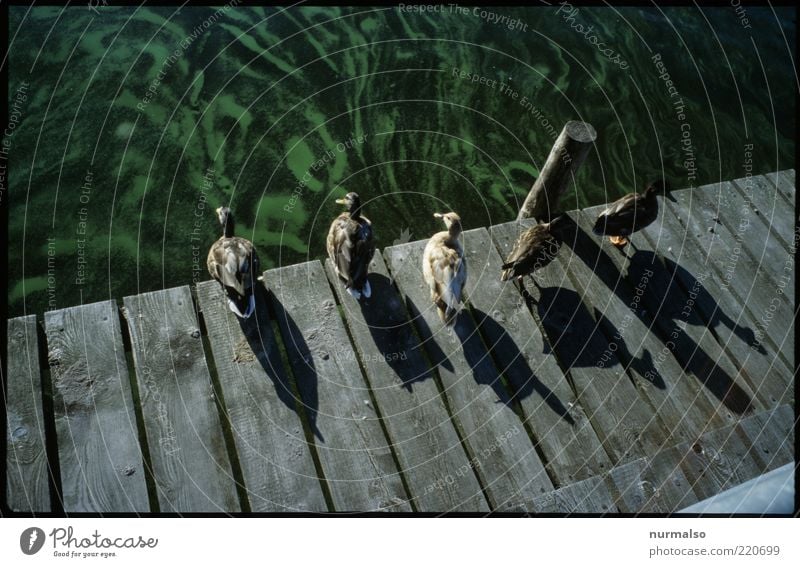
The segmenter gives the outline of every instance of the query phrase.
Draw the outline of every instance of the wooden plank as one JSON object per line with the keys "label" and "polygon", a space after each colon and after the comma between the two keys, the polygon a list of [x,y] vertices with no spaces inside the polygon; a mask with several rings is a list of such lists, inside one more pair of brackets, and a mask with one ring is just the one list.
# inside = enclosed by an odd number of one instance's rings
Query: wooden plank
{"label": "wooden plank", "polygon": [[[785,245],[769,232],[767,221],[757,219],[761,214],[754,216],[744,197],[731,182],[725,182],[699,187],[692,191],[693,209],[705,219],[706,225],[714,230],[721,224],[727,228],[734,241],[739,242],[744,251],[768,277],[778,283],[777,273],[778,267],[783,265],[787,253]],[[743,236],[737,240],[737,233]]]}
{"label": "wooden plank", "polygon": [[597,476],[567,486],[540,496],[533,501],[537,514],[613,514],[620,512],[601,477]]}
{"label": "wooden plank", "polygon": [[188,286],[175,288],[124,298],[146,434],[148,438],[154,477],[161,512],[237,512],[240,508],[210,376],[205,357],[200,332]]}
{"label": "wooden plank", "polygon": [[378,252],[373,258],[368,276],[372,292],[371,298],[357,302],[346,292],[327,266],[329,278],[340,302],[359,358],[368,378],[378,409],[417,510],[423,512],[442,512],[446,511],[485,512],[490,509],[449,416],[423,352],[400,296],[392,284],[382,257]]}
{"label": "wooden plank", "polygon": [[117,307],[112,300],[45,313],[45,322],[48,344],[48,357],[53,386],[55,422],[60,467],[64,512],[149,512],[149,503],[134,408]]}
{"label": "wooden plank", "polygon": [[[651,454],[663,446],[669,434],[651,407],[640,396],[603,333],[584,304],[561,264],[554,262],[536,272],[536,285],[531,284],[529,277],[524,283],[526,292],[546,332],[548,340],[560,363],[569,372],[574,390],[605,449],[615,465]],[[502,256],[507,256],[517,238],[519,229],[514,222],[493,227],[493,237]]]}
{"label": "wooden plank", "polygon": [[322,266],[318,260],[265,272],[265,281],[274,295],[275,312],[302,400],[310,420],[317,452],[332,496],[335,509],[339,511],[412,511],[392,456],[391,445],[385,438],[377,415],[370,401],[369,390],[359,368]]}
{"label": "wooden plank", "polygon": [[[655,322],[653,326],[664,346],[654,358],[656,367],[660,368],[662,356],[670,354],[680,362],[686,373],[694,376],[718,400],[717,409],[721,403],[728,411],[722,413],[729,421],[746,412],[765,409],[764,403],[757,398],[744,379],[740,376],[741,370],[735,367],[700,319],[696,317],[696,309],[676,279],[666,269],[660,258],[660,249],[656,251],[642,234],[634,235],[633,246],[626,252],[608,249],[612,246],[606,240],[591,234],[591,228],[602,207],[593,207],[577,215],[579,225],[587,235],[607,250],[607,256],[625,276],[629,282],[639,282],[647,277],[647,290],[642,295],[642,303],[646,311],[645,315]],[[668,232],[661,230],[658,246],[664,247]]]}
{"label": "wooden plank", "polygon": [[[629,282],[609,257],[607,252],[582,228],[576,227],[574,238],[567,241],[558,260],[564,271],[569,273],[573,284],[604,330],[609,343],[631,377],[637,389],[657,413],[669,434],[665,444],[671,446],[699,435],[707,430],[724,426],[729,420],[716,410],[703,389],[694,381],[685,379],[683,368],[670,352],[662,350],[664,345],[652,331],[653,321],[647,317],[641,305],[641,297],[649,289],[649,277]],[[659,360],[658,367],[654,359],[657,355]]]}
{"label": "wooden plank", "polygon": [[[660,239],[661,246],[659,252],[667,268],[690,292],[690,299],[697,311],[692,313],[696,320],[689,323],[705,325],[716,334],[718,342],[739,368],[745,371],[741,374],[748,382],[752,390],[757,392],[768,408],[793,401],[793,380],[790,372],[770,342],[757,343],[752,315],[734,294],[725,293],[727,286],[726,281],[694,236],[677,218],[672,207],[665,207],[662,216],[662,227],[669,236]],[[655,250],[656,245],[651,235],[644,235]],[[671,253],[663,250],[673,248]]]}
{"label": "wooden plank", "polygon": [[794,208],[796,200],[796,184],[795,169],[787,169],[777,173],[777,175],[773,173],[766,175],[767,178],[777,186],[778,192],[784,199],[787,204]]}
{"label": "wooden plank", "polygon": [[[385,253],[388,267],[403,295],[428,355],[437,368],[454,420],[460,427],[473,464],[476,468],[493,509],[500,509],[506,501],[532,501],[534,497],[552,490],[553,486],[538,455],[519,418],[513,410],[510,396],[480,337],[475,324],[468,311],[462,311],[451,330],[444,326],[430,301],[430,293],[422,274],[422,256],[426,240],[386,248]],[[466,249],[491,245],[487,232],[464,234]]]}
{"label": "wooden plank", "polygon": [[524,420],[532,431],[537,445],[544,458],[546,467],[556,486],[562,486],[597,475],[611,467],[611,462],[590,424],[580,400],[576,397],[555,358],[551,354],[542,333],[515,286],[500,281],[499,276],[503,261],[494,246],[472,244],[488,242],[489,237],[485,228],[467,232],[468,253],[473,281],[469,287],[469,302],[482,337],[502,374],[511,386],[514,401],[519,403]]}
{"label": "wooden plank", "polygon": [[[751,349],[768,351],[766,357],[779,358],[784,368],[793,369],[790,341],[784,344],[788,347],[782,350],[779,341],[775,342],[765,328],[776,327],[778,335],[793,337],[794,315],[790,309],[770,309],[777,286],[764,270],[759,267],[743,249],[738,240],[750,237],[748,228],[753,220],[743,216],[738,217],[737,225],[741,224],[741,228],[737,229],[738,236],[730,231],[725,224],[713,222],[714,214],[697,204],[699,197],[698,192],[678,191],[673,193],[676,203],[666,203],[664,215],[678,220],[683,229],[673,242],[660,246],[660,255],[678,265],[679,257],[687,247],[688,235],[695,239],[703,256],[707,257],[705,264],[714,268],[712,275],[721,274],[721,281],[715,278],[719,290],[718,297],[735,296],[744,307],[746,319],[751,321],[753,337],[744,329],[743,339],[752,345]],[[731,328],[735,323],[729,318],[721,322]],[[739,313],[738,307],[732,313]]]}
{"label": "wooden plank", "polygon": [[281,361],[279,352],[268,317],[264,293],[259,293],[256,313],[243,322],[229,310],[225,296],[217,282],[210,281],[197,284],[197,295],[212,351],[226,410],[252,512],[328,511],[325,499],[297,411],[295,398]]}
{"label": "wooden plank", "polygon": [[753,214],[753,218],[758,219],[765,224],[772,235],[786,247],[792,240],[795,226],[793,208],[787,207],[785,202],[778,192],[776,185],[763,175],[733,180],[731,183],[744,199],[744,203]]}
{"label": "wooden plank", "polygon": [[6,388],[7,450],[6,459],[7,481],[6,488],[7,504],[10,509],[17,512],[35,513],[52,511],[49,486],[50,467],[47,459],[45,430],[42,406],[42,385],[39,361],[36,316],[30,315],[9,320],[7,325],[8,337]]}
{"label": "wooden plank", "polygon": [[755,448],[755,455],[761,464],[763,472],[771,471],[796,460],[794,445],[794,431],[796,423],[794,412],[791,406],[784,405],[771,411],[754,415],[743,420],[739,424],[739,428],[745,439],[748,446]]}
{"label": "wooden plank", "polygon": [[643,513],[666,514],[675,512],[699,501],[679,465],[681,455],[674,447],[660,452],[651,458],[640,459],[614,468],[605,478],[615,503],[622,513]]}
{"label": "wooden plank", "polygon": [[758,476],[763,472],[760,465],[754,458],[754,452],[744,442],[736,426],[727,426],[721,429],[707,433],[693,443],[682,444],[677,448],[683,456],[680,462],[684,473],[699,500],[703,500]]}

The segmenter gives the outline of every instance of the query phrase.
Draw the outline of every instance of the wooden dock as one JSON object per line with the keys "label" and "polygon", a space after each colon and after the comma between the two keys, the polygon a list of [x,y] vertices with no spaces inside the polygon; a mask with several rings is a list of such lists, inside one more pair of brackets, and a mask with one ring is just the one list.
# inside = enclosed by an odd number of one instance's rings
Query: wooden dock
{"label": "wooden dock", "polygon": [[556,261],[519,287],[499,282],[500,264],[528,220],[465,231],[464,242],[469,264],[468,304],[452,331],[445,330],[432,307],[420,273],[424,240],[378,250],[371,267],[372,297],[359,303],[346,293],[327,266],[318,260],[267,271],[254,316],[241,323],[229,310],[216,282],[199,283],[195,295],[187,286],[60,310],[8,320],[6,504],[14,511],[26,513],[452,512],[579,513],[670,513],[794,461],[794,343],[795,171],[786,171],[671,193],[675,201],[662,200],[659,221],[635,236],[623,253],[590,232],[600,207],[569,214],[577,227]]}

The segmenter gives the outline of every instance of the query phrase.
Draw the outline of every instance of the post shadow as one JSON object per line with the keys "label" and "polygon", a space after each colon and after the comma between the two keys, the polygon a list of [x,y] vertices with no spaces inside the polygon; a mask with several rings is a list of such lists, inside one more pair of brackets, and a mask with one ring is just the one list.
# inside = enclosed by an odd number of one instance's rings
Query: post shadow
{"label": "post shadow", "polygon": [[478,309],[473,308],[473,314],[480,332],[484,338],[492,355],[501,371],[506,377],[513,390],[510,401],[524,399],[530,396],[535,392],[539,395],[552,411],[571,425],[575,425],[575,421],[557,395],[538,379],[514,340],[496,320],[486,313]]}
{"label": "post shadow", "polygon": [[[258,292],[256,304],[255,318],[240,320],[242,330],[263,368],[274,384],[278,397],[286,406],[300,415],[305,413],[310,428],[315,437],[324,443],[324,437],[315,423],[319,409],[318,388],[318,377],[314,362],[313,355],[294,320],[274,294],[263,286],[257,286]],[[280,367],[280,357],[276,346],[268,353],[263,349],[263,344],[277,344],[273,341],[262,341],[262,335],[268,338],[272,335],[267,308],[270,298],[282,335],[288,359],[294,374],[300,399],[294,395],[287,372],[275,369]],[[298,405],[302,406],[303,412],[299,412]]]}
{"label": "post shadow", "polygon": [[[362,315],[376,347],[386,362],[400,379],[404,388],[411,391],[414,383],[431,378],[432,374],[422,355],[419,342],[416,337],[410,320],[400,297],[390,280],[382,274],[370,273],[368,279],[372,291],[371,298],[358,302]],[[452,369],[452,365],[431,336],[425,343],[434,364]],[[419,324],[426,325],[421,317],[417,317]],[[406,298],[407,303],[411,303],[410,299]]]}

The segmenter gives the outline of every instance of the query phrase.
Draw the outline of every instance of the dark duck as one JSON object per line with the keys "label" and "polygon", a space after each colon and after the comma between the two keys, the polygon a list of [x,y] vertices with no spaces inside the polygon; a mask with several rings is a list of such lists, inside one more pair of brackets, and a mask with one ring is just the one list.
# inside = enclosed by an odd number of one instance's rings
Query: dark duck
{"label": "dark duck", "polygon": [[666,194],[668,190],[667,186],[659,180],[648,185],[642,193],[633,193],[626,195],[608,206],[598,217],[593,229],[594,233],[601,236],[608,236],[611,243],[620,249],[625,247],[629,242],[628,238],[631,234],[640,230],[653,223],[658,217],[658,205],[657,196]]}
{"label": "dark duck", "polygon": [[521,233],[502,267],[501,280],[506,281],[516,277],[520,282],[524,276],[531,275],[537,270],[546,266],[555,259],[559,251],[564,236],[565,228],[571,225],[568,217],[562,214],[557,216],[550,222],[537,224]]}

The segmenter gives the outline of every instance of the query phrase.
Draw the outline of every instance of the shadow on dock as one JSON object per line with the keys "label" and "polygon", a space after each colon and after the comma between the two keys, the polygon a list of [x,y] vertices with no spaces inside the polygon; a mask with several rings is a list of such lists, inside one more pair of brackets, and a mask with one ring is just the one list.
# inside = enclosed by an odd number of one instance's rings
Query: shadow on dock
{"label": "shadow on dock", "polygon": [[[494,355],[495,361],[503,361],[497,365],[500,370],[507,378],[513,390],[510,401],[526,399],[535,392],[539,395],[552,411],[571,425],[576,425],[574,420],[561,400],[543,383],[538,379],[514,340],[496,320],[481,310],[473,308],[472,312],[477,324],[478,328],[489,346],[489,352]],[[488,337],[497,337],[493,342]]]}
{"label": "shadow on dock", "polygon": [[[324,442],[324,438],[316,424],[319,408],[318,385],[318,376],[314,362],[314,358],[298,326],[275,295],[265,289],[260,293],[265,296],[269,295],[276,319],[282,330],[283,342],[295,373],[297,389],[301,399],[296,398],[287,377],[285,382],[281,380],[262,361],[262,366],[273,381],[279,397],[288,407],[299,414],[298,404],[303,407],[310,428],[315,437]],[[243,325],[243,330],[255,352],[263,352],[260,342],[255,344],[251,341],[250,336],[245,329],[248,321],[239,322]],[[267,297],[262,297],[257,304],[257,311],[263,306],[266,314]],[[268,321],[259,321],[259,325],[269,325]],[[296,369],[303,369],[302,374]],[[256,336],[256,340],[260,341],[260,337]],[[259,355],[260,362],[263,356]]]}

